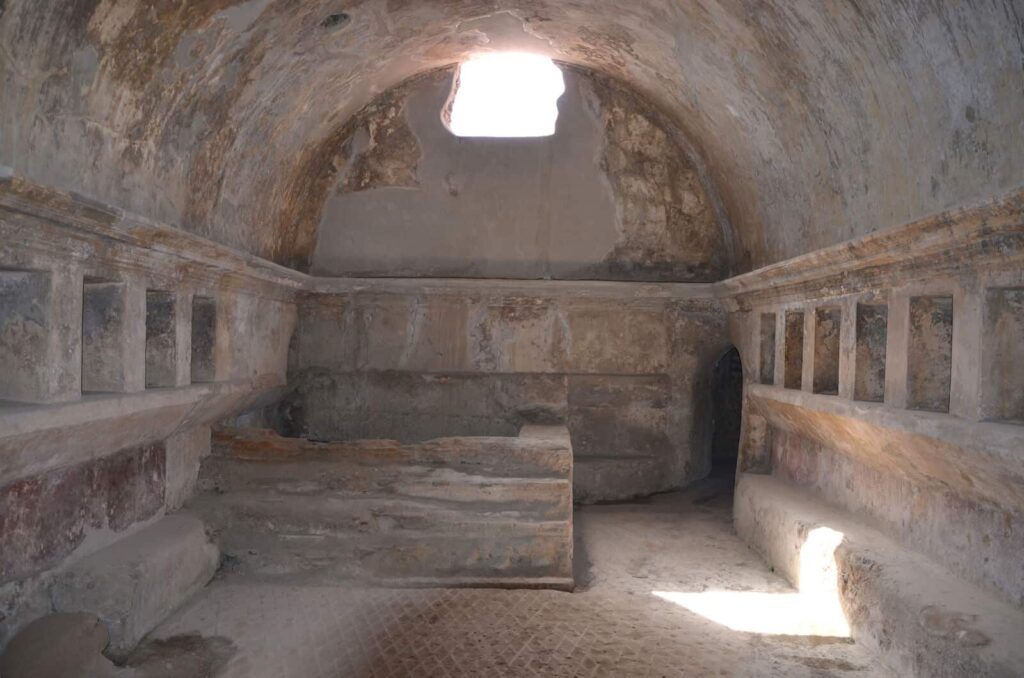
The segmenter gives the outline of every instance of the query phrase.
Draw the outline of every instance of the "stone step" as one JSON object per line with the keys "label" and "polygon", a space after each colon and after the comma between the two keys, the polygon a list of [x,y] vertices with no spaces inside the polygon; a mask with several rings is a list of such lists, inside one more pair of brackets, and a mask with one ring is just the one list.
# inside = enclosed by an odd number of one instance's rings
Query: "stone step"
{"label": "stone step", "polygon": [[216,438],[216,453],[203,460],[197,494],[189,506],[206,520],[221,547],[241,571],[256,576],[336,583],[346,580],[382,581],[392,585],[483,585],[572,587],[572,449],[566,427],[527,427],[518,438],[446,438],[408,446],[389,441],[319,443],[285,438],[264,430],[221,432]]}
{"label": "stone step", "polygon": [[408,465],[388,464],[378,467],[323,460],[286,462],[237,459],[211,456],[203,460],[198,487],[204,491],[223,493],[255,491],[300,497],[328,493],[394,495],[465,503],[482,502],[501,504],[569,505],[569,479],[556,477],[501,477],[476,475],[449,468]]}
{"label": "stone step", "polygon": [[659,486],[659,479],[665,476],[663,465],[653,456],[626,456],[576,457],[574,461],[574,497],[577,502],[584,504],[622,499],[650,494],[651,488]]}
{"label": "stone step", "polygon": [[203,587],[215,574],[219,561],[219,551],[207,538],[203,523],[192,514],[179,513],[166,516],[149,526],[73,564],[57,575],[53,587],[54,608],[58,612],[94,614],[105,623],[110,633],[110,653],[116,657],[126,654],[150,631],[191,595]]}
{"label": "stone step", "polygon": [[408,530],[445,530],[454,533],[470,530],[491,530],[501,528],[525,529],[537,523],[570,523],[572,508],[567,499],[553,499],[551,503],[495,502],[464,503],[437,499],[427,500],[394,496],[376,496],[335,493],[297,496],[285,494],[250,491],[223,494],[202,492],[190,502],[189,507],[214,529],[272,529],[280,531],[297,531],[304,529],[312,533],[351,534]]}
{"label": "stone step", "polygon": [[430,440],[422,443],[405,445],[393,440],[362,440],[335,442],[316,442],[303,439],[283,437],[272,431],[261,429],[220,430],[214,433],[212,451],[215,456],[241,460],[294,463],[303,465],[322,462],[339,474],[359,474],[367,468],[381,470],[391,467],[407,467],[440,468],[475,476],[530,478],[570,478],[572,462],[570,445],[567,435],[564,440],[553,434],[545,434],[545,429],[558,427],[529,427],[521,437],[461,437]]}
{"label": "stone step", "polygon": [[877,654],[896,675],[940,677],[1024,676],[1024,612],[963,581],[921,555],[908,550],[809,493],[770,476],[741,474],[736,485],[735,520],[737,532],[775,568],[801,589],[811,584],[818,572],[808,566],[807,545],[823,532],[835,537],[833,584],[854,638]]}
{"label": "stone step", "polygon": [[534,532],[516,535],[500,530],[494,534],[480,532],[457,535],[447,531],[436,533],[427,532],[341,537],[327,534],[227,531],[219,541],[235,573],[269,580],[308,584],[332,584],[349,581],[397,586],[456,586],[489,585],[572,588],[571,527],[559,522]]}

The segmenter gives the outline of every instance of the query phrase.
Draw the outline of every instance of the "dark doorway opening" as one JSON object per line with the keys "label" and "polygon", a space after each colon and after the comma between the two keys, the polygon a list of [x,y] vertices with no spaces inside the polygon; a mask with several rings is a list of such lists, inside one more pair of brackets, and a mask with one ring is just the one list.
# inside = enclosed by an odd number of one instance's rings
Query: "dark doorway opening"
{"label": "dark doorway opening", "polygon": [[739,449],[743,396],[743,372],[741,359],[737,349],[733,347],[724,354],[713,367],[711,383],[712,416],[711,476],[735,476]]}

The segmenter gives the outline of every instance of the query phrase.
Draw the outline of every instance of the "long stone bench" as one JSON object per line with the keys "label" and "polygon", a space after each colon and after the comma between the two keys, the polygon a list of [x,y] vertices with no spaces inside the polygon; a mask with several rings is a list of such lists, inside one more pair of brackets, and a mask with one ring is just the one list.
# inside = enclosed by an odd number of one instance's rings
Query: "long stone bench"
{"label": "long stone bench", "polygon": [[918,553],[911,552],[872,528],[862,525],[803,490],[770,475],[740,474],[735,497],[735,521],[737,532],[775,568],[801,590],[825,569],[809,568],[803,550],[816,530],[835,535],[833,584],[854,638],[877,653],[896,675],[940,677],[979,676],[1024,676],[1024,611],[959,578]]}
{"label": "long stone bench", "polygon": [[322,582],[353,580],[400,585],[444,585],[572,588],[572,448],[565,427],[525,427],[517,438],[485,437],[447,438],[409,445],[383,440],[325,443],[283,437],[266,430],[223,431],[215,435],[213,454],[203,461],[197,494],[189,506],[208,523],[219,545],[237,572],[264,578],[288,578]]}

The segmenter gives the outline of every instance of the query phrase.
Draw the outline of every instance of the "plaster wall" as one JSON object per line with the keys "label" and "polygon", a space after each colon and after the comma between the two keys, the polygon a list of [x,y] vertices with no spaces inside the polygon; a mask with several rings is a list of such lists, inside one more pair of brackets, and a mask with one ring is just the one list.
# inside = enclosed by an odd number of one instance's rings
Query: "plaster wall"
{"label": "plaster wall", "polygon": [[338,176],[328,195],[319,227],[311,273],[319,275],[638,280],[713,282],[728,274],[728,241],[697,168],[681,143],[682,133],[647,100],[614,80],[577,69],[565,69],[566,92],[560,99],[556,133],[548,138],[456,138],[444,125],[440,116],[452,89],[453,72],[446,68],[392,89],[354,117],[333,161]]}
{"label": "plaster wall", "polygon": [[1024,548],[1024,513],[1017,507],[1001,506],[971,498],[953,490],[911,480],[900,474],[893,474],[850,457],[816,441],[778,428],[771,435],[772,475],[808,489],[896,537],[905,546],[930,556],[961,577],[991,590],[1018,607],[1024,607],[1024,564],[1018,556]]}
{"label": "plaster wall", "polygon": [[710,403],[707,397],[713,363],[728,348],[722,311],[711,297],[657,298],[663,288],[610,283],[499,283],[480,281],[377,281],[367,289],[309,295],[303,300],[291,358],[289,385],[294,389],[279,406],[279,425],[287,435],[324,440],[395,438],[407,442],[446,436],[514,435],[523,424],[568,423],[575,457],[575,496],[578,501],[625,498],[680,486],[707,474],[710,461]]}
{"label": "plaster wall", "polygon": [[[1024,517],[1024,430],[1016,416],[1016,395],[1024,386],[1014,365],[1020,340],[1009,340],[1021,323],[1020,307],[1013,303],[1024,274],[1024,196],[1018,191],[985,205],[948,212],[722,283],[733,292],[729,327],[748,369],[740,466],[742,471],[773,475],[893,538],[903,548],[923,554],[951,573],[1019,607],[1024,607],[1024,571],[1021,564]],[[780,337],[795,313],[829,318],[829,333],[805,331],[802,344],[771,349],[763,323],[773,323]],[[802,380],[790,382],[790,370],[778,364],[783,351],[790,358],[802,360]],[[824,372],[839,377],[835,388],[821,389],[816,377]],[[747,361],[774,364],[774,375],[765,380],[764,370]]]}
{"label": "plaster wall", "polygon": [[[269,277],[232,253],[180,236],[174,230],[16,178],[0,181],[0,320],[0,384],[5,384],[0,401],[0,645],[23,624],[52,610],[54,578],[92,554],[138,532],[179,507],[192,493],[201,458],[209,451],[210,424],[279,393],[285,382],[288,344],[295,321],[295,303],[287,279]],[[192,299],[211,300],[216,310],[201,329],[211,345],[212,363],[202,383],[191,381]],[[149,290],[160,291],[160,308],[146,303]],[[155,359],[161,368],[159,381],[147,369]],[[160,310],[156,326],[150,316]]]}
{"label": "plaster wall", "polygon": [[813,0],[715,0],[703,3],[476,0],[421,2],[369,0],[344,7],[345,21],[327,20],[341,9],[331,0],[292,3],[264,0],[142,1],[6,0],[0,14],[0,162],[36,180],[112,203],[277,262],[300,267],[308,265],[345,124],[376,96],[413,75],[458,62],[473,52],[508,49],[535,51],[610,75],[648,96],[682,126],[722,198],[723,210],[736,235],[734,271],[750,270],[1020,186],[1024,169],[1022,113],[1024,17],[1018,0],[824,3]]}

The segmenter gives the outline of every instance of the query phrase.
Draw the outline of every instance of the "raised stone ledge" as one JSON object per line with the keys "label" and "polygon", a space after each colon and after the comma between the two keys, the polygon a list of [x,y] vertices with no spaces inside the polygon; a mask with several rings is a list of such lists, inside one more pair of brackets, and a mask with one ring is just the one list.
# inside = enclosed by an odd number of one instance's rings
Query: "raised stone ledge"
{"label": "raised stone ledge", "polygon": [[324,300],[328,303],[339,295],[363,294],[378,295],[402,295],[419,294],[433,296],[479,294],[483,296],[532,297],[557,299],[570,298],[576,301],[591,300],[598,303],[609,300],[636,305],[659,306],[669,302],[683,303],[687,310],[712,312],[721,311],[719,303],[715,298],[715,285],[702,283],[679,283],[543,280],[434,278],[336,278],[310,277],[307,287],[307,295],[314,300]]}
{"label": "raised stone ledge", "polygon": [[[189,266],[190,281],[218,282],[221,286],[245,288],[261,284],[261,291],[279,296],[302,290],[316,296],[363,292],[405,294],[420,292],[435,294],[477,292],[487,294],[604,300],[626,300],[639,304],[684,301],[695,311],[718,311],[717,284],[495,279],[314,277],[181,230],[78,195],[43,186],[19,175],[0,177],[0,236],[7,229],[18,243],[17,251],[6,251],[0,238],[0,262],[20,252],[32,252],[35,256],[64,257],[87,261],[94,253],[86,239],[100,237],[107,246],[102,255],[113,265],[128,270],[147,270],[167,267],[167,256],[178,266]],[[146,266],[148,251],[162,258],[162,266]]]}
{"label": "raised stone ledge", "polygon": [[153,390],[131,394],[90,394],[75,402],[51,405],[31,405],[0,403],[0,476],[6,482],[104,456],[111,451],[162,440],[180,431],[211,423],[275,394],[284,384],[278,376],[266,375],[257,379],[232,381]]}
{"label": "raised stone ledge", "polygon": [[1000,268],[1019,268],[1024,260],[1024,189],[1017,189],[997,199],[945,211],[923,219],[890,228],[736,276],[715,284],[716,296],[746,310],[760,303],[795,301],[833,297],[890,285],[894,281],[903,282],[961,271],[966,260],[979,267],[987,263]]}
{"label": "raised stone ledge", "polygon": [[[0,226],[17,231],[18,250],[82,259],[89,257],[89,249],[82,241],[83,237],[100,237],[105,244],[104,255],[115,259],[124,267],[137,267],[146,260],[138,252],[149,250],[161,258],[164,268],[169,260],[176,266],[190,266],[189,280],[216,280],[222,283],[225,276],[237,286],[260,284],[297,290],[307,284],[308,275],[164,224],[160,224],[115,207],[41,185],[21,176],[0,177]],[[48,230],[53,228],[65,230],[65,238]],[[120,251],[111,251],[111,244],[121,245]],[[0,261],[4,258],[5,249],[0,245]]]}
{"label": "raised stone ledge", "polygon": [[1024,507],[1024,427],[997,423],[969,421],[947,414],[895,409],[879,403],[852,401],[773,386],[747,384],[746,391],[751,412],[764,417],[770,425],[808,437],[872,466],[902,473],[914,480],[952,489],[968,497],[1018,510]]}

